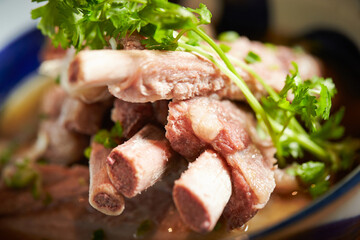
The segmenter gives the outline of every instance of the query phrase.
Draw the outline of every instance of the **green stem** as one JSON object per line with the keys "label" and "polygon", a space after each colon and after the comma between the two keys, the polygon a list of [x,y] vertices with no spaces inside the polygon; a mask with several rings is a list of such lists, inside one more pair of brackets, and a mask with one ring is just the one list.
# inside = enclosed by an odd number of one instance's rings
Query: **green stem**
{"label": "green stem", "polygon": [[[299,133],[295,132],[291,129],[287,128],[286,130],[285,128],[284,134],[291,139],[297,142],[304,148],[316,156],[320,159],[324,161],[328,161],[329,159],[329,155],[326,151],[326,150],[321,147],[317,144],[309,137],[307,133]],[[274,120],[270,118],[271,123],[275,130],[280,131],[282,130],[283,126]]]}
{"label": "green stem", "polygon": [[[226,55],[222,50],[208,35],[198,28],[191,29],[196,33],[206,42],[213,48],[225,64],[227,68],[228,75],[241,90],[243,93],[249,104],[252,108],[256,114],[258,120],[262,119],[265,124],[269,134],[273,142],[276,143],[276,137],[270,122],[265,111],[259,102],[251,92],[242,78],[237,72],[235,68],[230,61]],[[230,72],[235,76],[230,77],[229,71]]]}
{"label": "green stem", "polygon": [[[328,161],[329,157],[328,153],[311,139],[299,123],[293,117],[290,121],[290,125],[296,129],[296,134],[292,129],[288,128],[284,130],[284,127],[269,117],[258,101],[251,92],[239,74],[238,74],[226,55],[217,44],[200,29],[193,29],[197,34],[208,43],[224,62],[226,66],[221,64],[208,52],[200,48],[179,42],[179,46],[185,49],[199,54],[209,59],[241,89],[249,104],[257,115],[259,120],[259,115],[265,124],[274,144],[279,151],[280,147],[280,141],[278,141],[277,137],[274,133],[274,129],[277,132],[284,132],[287,136],[297,142],[303,147],[324,161]],[[255,77],[275,100],[279,100],[278,94],[253,70],[248,66],[242,63],[238,60],[233,61],[237,64],[237,63]],[[284,161],[280,158],[278,163],[284,165]]]}
{"label": "green stem", "polygon": [[188,31],[190,31],[188,29],[184,29],[179,32],[174,40],[175,42],[179,42],[179,39]]}
{"label": "green stem", "polygon": [[245,63],[234,57],[230,56],[228,56],[234,63],[242,68],[248,72],[258,80],[262,85],[271,97],[276,101],[280,100],[278,95],[273,88],[269,85],[249,66]]}

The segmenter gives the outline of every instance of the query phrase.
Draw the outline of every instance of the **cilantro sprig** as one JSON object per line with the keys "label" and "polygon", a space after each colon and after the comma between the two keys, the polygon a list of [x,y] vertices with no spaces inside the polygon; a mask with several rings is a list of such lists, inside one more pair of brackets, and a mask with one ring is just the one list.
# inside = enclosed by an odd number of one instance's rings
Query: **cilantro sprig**
{"label": "cilantro sprig", "polygon": [[300,165],[296,163],[289,167],[286,172],[291,175],[296,176],[299,178],[303,185],[307,187],[310,194],[314,197],[320,196],[327,191],[330,185],[329,181],[329,175],[326,169],[325,164],[321,162],[316,162],[310,161]]}
{"label": "cilantro sprig", "polygon": [[[121,124],[118,120],[109,132],[107,129],[102,129],[97,132],[94,137],[94,141],[101,144],[106,148],[115,148],[118,144],[118,140],[122,137],[123,129]],[[90,156],[91,149],[86,151],[85,156]]]}
{"label": "cilantro sprig", "polygon": [[[201,24],[209,24],[211,20],[211,13],[203,3],[196,9],[186,8],[164,0],[50,0],[47,4],[32,11],[32,18],[41,18],[38,26],[42,33],[50,37],[54,44],[64,47],[74,46],[78,50],[88,47],[92,49],[98,49],[109,45],[108,40],[121,38],[136,31],[144,37],[143,44],[149,49],[188,51],[198,54],[210,60],[239,87],[255,114],[262,132],[270,136],[277,150],[278,165],[284,168],[287,164],[286,157],[291,156],[297,158],[303,156],[305,150],[310,153],[318,161],[322,161],[325,167],[334,173],[352,164],[341,164],[341,159],[353,157],[360,146],[356,140],[337,141],[342,137],[344,131],[340,124],[342,112],[330,117],[331,99],[336,92],[332,79],[314,78],[304,81],[300,77],[297,66],[293,64],[294,68],[286,78],[285,86],[280,93],[276,93],[247,63],[262,61],[256,53],[250,53],[245,62],[227,55],[229,47],[223,43],[219,45],[201,29]],[[240,66],[260,82],[270,96],[259,102],[235,69],[234,64]],[[109,131],[102,131],[95,136],[95,140],[109,147],[115,145]],[[221,35],[221,39],[227,42],[232,42],[238,37],[234,32]],[[47,0],[32,0],[36,2],[43,2]]]}

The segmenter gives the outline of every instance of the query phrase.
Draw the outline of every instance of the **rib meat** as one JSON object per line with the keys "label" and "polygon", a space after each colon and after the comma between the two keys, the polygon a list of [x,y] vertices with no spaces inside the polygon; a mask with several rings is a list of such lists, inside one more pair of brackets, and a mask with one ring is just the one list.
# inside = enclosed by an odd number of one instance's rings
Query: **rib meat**
{"label": "rib meat", "polygon": [[59,116],[61,112],[61,108],[67,96],[66,92],[60,87],[59,86],[55,86],[51,88],[43,95],[41,105],[41,113],[45,115],[45,117],[52,119],[57,119]]}
{"label": "rib meat", "polygon": [[75,98],[67,97],[64,102],[61,109],[61,113],[59,119],[60,124],[64,126],[68,130],[88,135],[92,135],[96,133],[100,129],[104,114],[110,105],[109,101],[93,103],[94,104],[87,104]]}
{"label": "rib meat", "polygon": [[40,133],[45,135],[47,139],[47,147],[44,156],[47,159],[52,163],[65,165],[73,163],[79,160],[83,157],[83,152],[87,145],[88,147],[88,138],[81,134],[67,130],[60,124],[56,121],[50,120],[44,120],[40,126]]}
{"label": "rib meat", "polygon": [[113,149],[107,159],[107,169],[110,180],[119,192],[129,198],[133,197],[154,184],[162,175],[166,169],[167,163],[172,155],[172,151],[169,143],[165,137],[164,131],[152,125],[148,124],[130,139],[126,142]]}
{"label": "rib meat", "polygon": [[228,201],[231,195],[231,185],[230,174],[225,163],[221,157],[212,150],[207,150],[198,157],[194,162],[190,163],[188,168],[175,183],[173,191],[173,199],[183,221],[193,230],[199,232],[208,232],[212,230],[217,222],[222,213],[224,208]]}
{"label": "rib meat", "polygon": [[89,201],[90,205],[99,211],[107,215],[119,215],[123,212],[125,205],[123,196],[119,193],[112,184],[107,174],[106,163],[106,158],[110,153],[112,149],[107,149],[101,144],[94,142],[91,145],[91,153],[89,163],[90,180],[89,195]]}
{"label": "rib meat", "polygon": [[[187,99],[197,96],[206,96],[215,94],[222,98],[245,100],[244,96],[238,87],[211,62],[203,58],[188,52],[172,51],[137,50],[103,50],[89,51],[85,50],[79,53],[71,63],[64,78],[68,91],[72,94],[78,95],[87,101],[95,101],[92,97],[82,93],[91,87],[98,91],[96,99],[102,94],[106,97],[107,85],[111,94],[120,99],[130,102],[146,102],[164,99],[175,99],[180,100]],[[317,61],[305,54],[300,55],[290,54],[284,57],[284,54],[277,54],[277,50],[272,50],[257,42],[252,42],[245,38],[241,38],[230,45],[232,49],[229,54],[243,62],[249,51],[253,51],[261,57],[261,61],[250,65],[270,86],[279,91],[283,86],[290,67],[288,61],[300,59],[300,69],[305,69],[301,76],[305,79],[311,77],[316,74],[320,76],[320,67]],[[255,96],[259,98],[266,95],[266,91],[258,81],[250,74],[239,67],[235,67],[237,71],[247,84]],[[310,71],[308,67],[301,67],[311,63],[314,70]],[[288,48],[282,47],[280,51],[291,52]]]}
{"label": "rib meat", "polygon": [[[250,219],[254,214],[266,204],[275,186],[273,167],[274,160],[271,155],[264,153],[265,149],[259,142],[258,137],[253,136],[255,132],[254,120],[249,113],[244,112],[228,101],[220,101],[209,98],[195,98],[190,100],[174,102],[169,105],[170,110],[169,113],[166,136],[174,149],[184,156],[193,156],[205,148],[203,147],[209,145],[225,158],[230,168],[231,174],[233,192],[229,202],[224,211],[224,216],[228,219],[230,228],[235,228],[240,226]],[[200,142],[201,144],[197,145],[193,144],[189,152],[189,142],[182,139],[192,139],[193,143]],[[273,153],[273,149],[269,148],[271,152]]]}
{"label": "rib meat", "polygon": [[114,107],[112,110],[111,117],[112,121],[116,122],[119,121],[123,128],[123,136],[129,139],[150,121],[153,117],[153,109],[151,103],[133,103],[127,102],[117,99],[116,99],[114,103]]}

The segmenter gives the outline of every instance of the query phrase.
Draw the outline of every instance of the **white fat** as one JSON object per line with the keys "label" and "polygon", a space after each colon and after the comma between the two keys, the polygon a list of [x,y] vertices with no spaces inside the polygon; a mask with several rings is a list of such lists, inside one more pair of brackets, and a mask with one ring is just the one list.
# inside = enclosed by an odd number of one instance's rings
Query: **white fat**
{"label": "white fat", "polygon": [[204,107],[197,105],[192,105],[194,106],[190,106],[189,113],[189,117],[191,121],[192,125],[192,128],[194,132],[198,137],[207,142],[210,142],[215,139],[217,135],[218,135],[222,128],[222,125],[217,116],[215,113],[207,109],[204,109]]}

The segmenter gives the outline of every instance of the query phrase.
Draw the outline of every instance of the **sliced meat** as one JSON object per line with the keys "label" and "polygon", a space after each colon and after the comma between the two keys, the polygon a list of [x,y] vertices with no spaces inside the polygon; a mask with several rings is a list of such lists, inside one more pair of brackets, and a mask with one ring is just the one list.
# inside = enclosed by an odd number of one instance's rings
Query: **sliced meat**
{"label": "sliced meat", "polygon": [[[188,99],[195,96],[205,96],[215,93],[220,97],[241,100],[245,99],[240,89],[225,75],[209,61],[191,53],[175,51],[131,50],[114,51],[108,50],[100,50],[96,51],[81,51],[71,63],[68,72],[68,90],[74,94],[82,95],[82,90],[89,88],[96,88],[100,91],[106,91],[106,85],[113,95],[120,99],[131,102],[145,102],[166,99],[175,99],[179,100]],[[253,51],[261,57],[261,61],[250,65],[271,87],[277,91],[281,90],[285,82],[286,76],[292,66],[288,64],[289,60],[299,60],[299,68],[304,70],[303,78],[305,79],[316,73],[321,73],[318,61],[306,54],[299,55],[289,54],[284,61],[283,54],[277,54],[276,50],[272,50],[257,42],[252,42],[245,38],[241,38],[230,45],[232,49],[228,54],[243,62],[249,51]],[[239,67],[235,66],[237,71],[257,98],[264,96],[266,92],[262,85],[250,74]],[[83,96],[88,102],[93,100],[87,96]],[[313,71],[308,70],[308,65],[313,65]],[[290,53],[290,49],[285,48]]]}
{"label": "sliced meat", "polygon": [[111,181],[118,191],[128,198],[133,197],[154,184],[161,177],[165,170],[167,163],[172,155],[172,151],[168,142],[164,135],[165,135],[164,131],[152,125],[147,125],[142,129],[129,140],[112,150],[107,160],[108,174]]}
{"label": "sliced meat", "polygon": [[275,169],[275,175],[276,187],[274,191],[277,193],[284,194],[289,194],[293,192],[293,191],[297,191],[301,188],[296,176],[293,176],[287,173],[285,169]]}
{"label": "sliced meat", "polygon": [[[268,200],[275,186],[273,169],[274,159],[270,154],[262,154],[266,149],[262,145],[258,144],[259,138],[251,135],[256,134],[253,117],[228,101],[223,101],[207,98],[195,98],[186,101],[174,102],[169,105],[170,110],[169,113],[166,136],[169,140],[172,147],[182,155],[188,155],[188,142],[181,140],[186,138],[197,139],[203,144],[197,146],[202,149],[204,145],[209,144],[220,154],[224,157],[228,164],[231,172],[233,193],[229,203],[226,207],[224,214],[231,228],[239,227],[247,221],[255,214],[257,210],[264,207]],[[236,213],[238,214],[226,214],[226,212]],[[248,212],[242,212],[246,208]],[[199,151],[195,146],[193,149]]]}
{"label": "sliced meat", "polygon": [[123,136],[129,139],[143,127],[152,120],[153,116],[153,109],[151,103],[133,103],[127,102],[117,99],[114,103],[114,107],[112,110],[111,117],[112,121],[116,122],[119,121],[123,128]]}
{"label": "sliced meat", "polygon": [[257,199],[249,185],[246,181],[244,177],[240,172],[235,169],[231,170],[232,188],[232,194],[229,201],[224,210],[223,215],[227,222],[229,228],[234,229],[240,227],[248,221],[257,213],[258,209],[256,208],[254,203],[258,200]]}
{"label": "sliced meat", "polygon": [[47,159],[52,163],[65,165],[73,163],[79,160],[83,157],[83,153],[84,149],[88,146],[88,139],[86,136],[70,131],[66,129],[56,121],[46,120],[41,123],[40,130],[41,134],[43,134],[47,137],[48,143],[44,156]]}
{"label": "sliced meat", "polygon": [[95,231],[102,229],[107,239],[133,239],[142,221],[145,219],[156,223],[162,219],[166,211],[172,203],[172,199],[171,192],[174,180],[178,178],[180,174],[175,174],[176,176],[165,175],[163,180],[156,184],[150,189],[138,196],[131,199],[126,199],[126,208],[120,216],[115,217],[105,215],[97,211],[90,206],[88,201],[89,179],[89,171],[87,167],[83,166],[75,166],[70,168],[54,165],[41,165],[39,171],[41,176],[43,189],[45,194],[41,199],[35,199],[32,195],[30,189],[10,189],[0,185],[0,195],[2,198],[2,203],[0,206],[0,230],[2,238],[11,239],[47,239],[62,240],[93,239]]}
{"label": "sliced meat", "polygon": [[46,118],[54,119],[58,118],[61,112],[61,108],[67,96],[66,92],[59,86],[54,86],[45,93],[42,99],[41,106],[41,113],[45,115]]}
{"label": "sliced meat", "polygon": [[114,216],[119,215],[123,212],[125,205],[123,196],[117,191],[110,181],[107,173],[106,164],[106,157],[110,154],[111,150],[106,148],[101,144],[94,142],[91,145],[91,153],[89,163],[90,180],[89,195],[89,201],[90,205],[99,211],[107,215],[112,215]]}
{"label": "sliced meat", "polygon": [[197,137],[194,133],[192,129],[192,124],[190,119],[187,114],[189,106],[187,102],[183,101],[178,102],[169,104],[169,109],[168,122],[166,126],[166,137],[169,141],[173,149],[189,160],[193,160],[199,156],[204,150],[211,146]]}
{"label": "sliced meat", "polygon": [[135,33],[133,33],[133,34],[129,36],[127,35],[123,38],[120,39],[120,43],[123,49],[126,50],[142,50],[146,48],[141,44],[141,40],[145,39],[144,37],[139,34]]}
{"label": "sliced meat", "polygon": [[104,115],[106,111],[110,106],[109,101],[95,103],[91,104],[87,104],[75,98],[67,97],[64,102],[61,109],[61,113],[59,118],[59,122],[68,130],[88,135],[92,135],[99,131],[101,126]]}
{"label": "sliced meat", "polygon": [[158,100],[160,101],[156,101],[152,104],[153,106],[154,114],[157,121],[158,122],[162,125],[165,126],[167,123],[167,118],[169,109],[168,107],[169,101],[165,100]]}
{"label": "sliced meat", "polygon": [[[88,168],[81,166],[76,166],[69,168],[56,165],[37,165],[36,168],[39,172],[42,179],[42,186],[44,194],[48,193],[48,196],[44,195],[39,199],[35,199],[29,189],[23,191],[10,189],[1,184],[0,189],[2,199],[2,203],[0,206],[0,216],[14,215],[19,214],[26,214],[29,212],[37,211],[50,206],[54,207],[67,201],[70,199],[79,197],[83,194],[88,194]],[[46,199],[46,197],[50,197],[52,199]]]}
{"label": "sliced meat", "polygon": [[197,232],[207,232],[212,231],[229,199],[231,195],[231,185],[230,174],[224,161],[218,154],[211,150],[208,150],[203,153],[192,163],[190,163],[188,168],[175,183],[173,191],[173,199],[183,221],[192,229]]}
{"label": "sliced meat", "polygon": [[292,68],[292,62],[296,62],[299,68],[299,72],[302,79],[306,80],[311,78],[315,76],[322,76],[324,71],[323,68],[322,63],[316,58],[303,52],[296,51],[293,49],[283,46],[276,46],[275,51],[276,55],[283,64],[284,67],[289,69]]}

